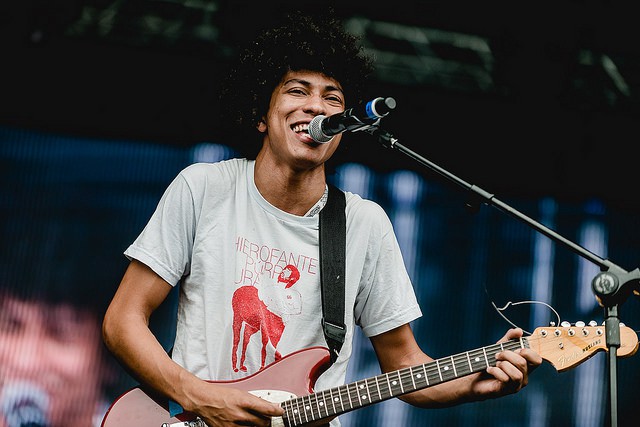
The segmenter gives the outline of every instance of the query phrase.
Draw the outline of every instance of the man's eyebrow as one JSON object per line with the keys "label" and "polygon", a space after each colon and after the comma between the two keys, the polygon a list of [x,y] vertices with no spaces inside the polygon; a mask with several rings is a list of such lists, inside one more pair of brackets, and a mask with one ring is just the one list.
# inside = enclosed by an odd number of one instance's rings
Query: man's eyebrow
{"label": "man's eyebrow", "polygon": [[[312,86],[311,82],[308,81],[303,79],[293,78],[288,80],[283,83],[283,86],[286,86],[290,84],[296,84],[294,83],[300,84],[306,87],[308,87]],[[324,89],[327,91],[337,91],[341,93],[343,93],[343,91],[338,87],[334,85],[326,85]]]}

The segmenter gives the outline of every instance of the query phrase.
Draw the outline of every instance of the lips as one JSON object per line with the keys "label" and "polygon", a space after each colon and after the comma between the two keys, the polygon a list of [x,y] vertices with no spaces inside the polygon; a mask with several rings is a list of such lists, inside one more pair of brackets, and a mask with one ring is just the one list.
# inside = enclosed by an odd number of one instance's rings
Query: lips
{"label": "lips", "polygon": [[301,141],[306,144],[314,144],[317,142],[309,135],[308,130],[309,126],[309,122],[298,122],[291,126],[292,131],[296,134]]}

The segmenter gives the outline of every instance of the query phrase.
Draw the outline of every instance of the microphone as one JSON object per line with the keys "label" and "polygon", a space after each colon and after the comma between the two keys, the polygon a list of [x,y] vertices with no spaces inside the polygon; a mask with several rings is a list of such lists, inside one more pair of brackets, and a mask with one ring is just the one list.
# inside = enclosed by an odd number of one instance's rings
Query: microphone
{"label": "microphone", "polygon": [[314,141],[321,143],[327,143],[336,135],[346,131],[356,131],[374,124],[396,107],[396,102],[394,98],[388,97],[386,98],[378,97],[362,106],[348,109],[340,113],[329,116],[319,115],[313,118],[308,127],[308,132]]}

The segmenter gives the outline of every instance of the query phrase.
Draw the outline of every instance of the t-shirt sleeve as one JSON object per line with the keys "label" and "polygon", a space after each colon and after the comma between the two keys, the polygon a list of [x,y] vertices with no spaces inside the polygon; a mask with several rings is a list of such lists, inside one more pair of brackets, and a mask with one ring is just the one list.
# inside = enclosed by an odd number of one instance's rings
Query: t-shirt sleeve
{"label": "t-shirt sleeve", "polygon": [[171,285],[175,286],[183,277],[189,274],[195,226],[195,214],[193,193],[182,171],[171,183],[166,189],[148,223],[140,234],[124,253],[130,260],[135,259],[145,264]]}
{"label": "t-shirt sleeve", "polygon": [[366,226],[372,228],[367,245],[367,259],[365,263],[358,296],[356,300],[355,312],[356,320],[367,337],[375,336],[408,323],[422,316],[422,312],[418,304],[411,280],[406,269],[401,251],[391,222],[385,212],[376,204],[369,203],[367,218],[373,218]]}

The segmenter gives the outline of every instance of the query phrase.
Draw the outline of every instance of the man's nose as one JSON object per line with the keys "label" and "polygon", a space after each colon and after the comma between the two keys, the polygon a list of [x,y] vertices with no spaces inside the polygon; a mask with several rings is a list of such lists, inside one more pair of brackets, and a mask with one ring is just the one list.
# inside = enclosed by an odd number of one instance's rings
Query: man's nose
{"label": "man's nose", "polygon": [[304,108],[305,112],[312,113],[310,114],[317,115],[326,114],[327,110],[324,98],[320,95],[310,95],[307,99]]}

